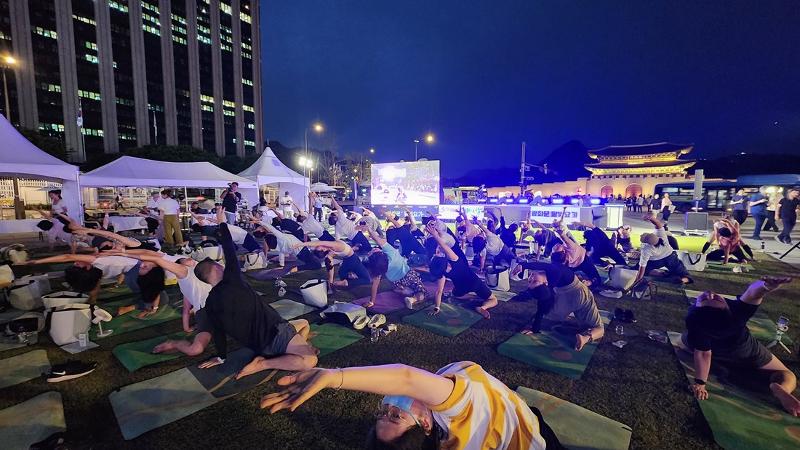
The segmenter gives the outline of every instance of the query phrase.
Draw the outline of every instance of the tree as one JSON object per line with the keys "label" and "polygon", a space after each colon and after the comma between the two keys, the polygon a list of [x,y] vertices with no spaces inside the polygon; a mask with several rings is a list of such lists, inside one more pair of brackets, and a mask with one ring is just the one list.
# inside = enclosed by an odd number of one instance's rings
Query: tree
{"label": "tree", "polygon": [[67,158],[67,150],[63,142],[59,139],[43,133],[39,130],[19,128],[18,131],[35,146],[49,154],[58,158],[66,162]]}
{"label": "tree", "polygon": [[327,172],[328,170],[328,177],[326,181],[332,186],[339,186],[344,178],[344,174],[342,169],[339,164],[334,163],[328,167]]}

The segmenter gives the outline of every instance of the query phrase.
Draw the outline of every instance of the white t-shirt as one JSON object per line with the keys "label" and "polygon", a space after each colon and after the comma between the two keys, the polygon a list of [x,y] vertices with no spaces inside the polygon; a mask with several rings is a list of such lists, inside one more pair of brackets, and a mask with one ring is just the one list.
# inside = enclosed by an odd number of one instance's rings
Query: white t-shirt
{"label": "white t-shirt", "polygon": [[284,207],[285,208],[289,207],[290,208],[293,201],[292,197],[289,195],[285,195],[280,198],[280,205]]}
{"label": "white t-shirt", "polygon": [[344,212],[339,211],[337,214],[338,218],[335,227],[335,231],[338,237],[344,236],[349,239],[353,239],[357,232],[355,226],[355,222],[349,219],[345,216]]}
{"label": "white t-shirt", "polygon": [[63,199],[55,203],[53,203],[51,207],[53,214],[67,214],[67,210],[66,203]]}
{"label": "white t-shirt", "polygon": [[92,264],[93,267],[100,269],[103,273],[102,279],[113,279],[122,274],[131,270],[139,261],[135,259],[121,256],[103,256],[101,257],[97,257]]}
{"label": "white t-shirt", "polygon": [[158,208],[163,211],[164,215],[178,215],[180,211],[180,205],[175,199],[169,198],[162,198],[158,203]]}
{"label": "white t-shirt", "polygon": [[[177,262],[177,260],[181,259],[187,256],[183,255],[173,255],[163,254],[162,257],[165,260],[172,262]],[[173,273],[169,271],[165,271],[165,280],[177,280],[177,276]]]}
{"label": "white t-shirt", "polygon": [[656,247],[646,243],[642,243],[641,247],[639,267],[645,267],[650,260],[659,260],[667,257],[674,252],[667,239],[667,234],[665,230],[661,229],[657,229],[654,234],[663,240],[663,245]]}
{"label": "white t-shirt", "polygon": [[498,236],[490,232],[486,234],[486,250],[488,255],[494,256],[499,255],[503,248],[504,244]]}
{"label": "white t-shirt", "polygon": [[274,227],[270,224],[262,221],[261,224],[271,233],[276,236],[277,243],[277,247],[275,250],[285,255],[296,255],[304,248],[294,248],[295,245],[303,243],[292,234],[284,233]]}
{"label": "white t-shirt", "polygon": [[304,220],[300,224],[301,227],[306,234],[312,234],[318,237],[322,236],[322,235],[325,230],[321,223],[314,218],[314,217],[310,215],[306,215]]}
{"label": "white t-shirt", "polygon": [[153,199],[152,197],[148,199],[146,207],[147,207],[148,211],[151,216],[158,217],[159,215],[157,211],[153,211],[153,210],[158,208],[158,204],[160,199]]}
{"label": "white t-shirt", "polygon": [[190,302],[194,311],[196,312],[203,308],[212,286],[198,279],[194,272],[195,267],[188,267],[188,273],[186,277],[178,279],[178,284],[181,292],[184,296],[184,298]]}
{"label": "white t-shirt", "polygon": [[233,242],[239,245],[243,244],[248,234],[248,232],[242,228],[235,225],[228,224],[228,229],[231,235]]}

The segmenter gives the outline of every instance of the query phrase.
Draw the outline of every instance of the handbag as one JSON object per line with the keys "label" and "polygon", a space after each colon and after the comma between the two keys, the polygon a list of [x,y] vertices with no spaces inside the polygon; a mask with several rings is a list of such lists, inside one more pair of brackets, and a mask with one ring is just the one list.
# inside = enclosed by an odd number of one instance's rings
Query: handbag
{"label": "handbag", "polygon": [[623,291],[627,291],[632,288],[638,274],[638,271],[617,266],[613,266],[609,271],[609,279],[606,285],[610,288]]}
{"label": "handbag", "polygon": [[265,262],[262,251],[261,252],[253,253],[245,254],[244,257],[245,257],[244,262],[242,269],[243,272],[254,270],[262,269],[266,268],[268,264]]}
{"label": "handbag", "polygon": [[486,283],[489,288],[492,289],[501,291],[506,292],[510,291],[509,269],[503,269],[501,270],[491,270],[486,273]]}
{"label": "handbag", "polygon": [[678,256],[680,260],[689,271],[702,272],[706,268],[707,264],[707,259],[705,253],[692,253],[684,251],[678,250]]}
{"label": "handbag", "polygon": [[327,283],[325,280],[317,279],[307,280],[303,285],[300,286],[300,291],[303,298],[303,302],[308,305],[320,308],[327,306],[328,302],[327,287]]}

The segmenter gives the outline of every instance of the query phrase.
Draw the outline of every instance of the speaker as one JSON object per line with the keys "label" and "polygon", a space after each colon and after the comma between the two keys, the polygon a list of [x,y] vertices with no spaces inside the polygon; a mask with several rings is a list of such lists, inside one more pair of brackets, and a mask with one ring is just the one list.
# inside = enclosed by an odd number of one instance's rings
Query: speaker
{"label": "speaker", "polygon": [[704,212],[685,212],[685,218],[684,229],[687,231],[699,231],[708,232],[708,213]]}

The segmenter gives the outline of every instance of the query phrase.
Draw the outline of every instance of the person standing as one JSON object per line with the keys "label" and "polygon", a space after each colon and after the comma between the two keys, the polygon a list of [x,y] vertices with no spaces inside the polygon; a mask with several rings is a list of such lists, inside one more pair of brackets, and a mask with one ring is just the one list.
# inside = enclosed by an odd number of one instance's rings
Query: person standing
{"label": "person standing", "polygon": [[643,211],[644,201],[644,197],[641,193],[636,199],[636,212],[640,213]]}
{"label": "person standing", "polygon": [[323,202],[319,195],[313,192],[309,194],[313,200],[313,214],[317,221],[321,222],[323,219]]}
{"label": "person standing", "polygon": [[779,194],[772,192],[768,197],[768,202],[766,206],[766,221],[762,230],[763,231],[771,231],[778,232],[779,229],[776,223],[776,210],[779,202],[781,198]]}
{"label": "person standing", "polygon": [[739,225],[743,224],[747,217],[747,202],[748,198],[745,193],[744,189],[739,189],[733,197],[730,203],[732,207],[732,215],[735,220],[739,223]]}
{"label": "person standing", "polygon": [[174,199],[171,191],[166,189],[161,192],[161,199],[157,205],[161,212],[161,221],[164,226],[165,235],[164,240],[167,245],[172,245],[183,246],[183,238],[179,220],[180,206],[177,200]]}
{"label": "person standing", "polygon": [[662,218],[664,225],[664,229],[668,229],[668,221],[671,214],[673,210],[673,205],[671,201],[670,197],[668,193],[664,193],[662,200],[661,198],[660,206],[662,214]]}
{"label": "person standing", "polygon": [[294,212],[292,206],[294,202],[292,197],[290,196],[289,191],[285,191],[284,195],[280,198],[279,202],[284,216],[288,218],[292,218]]}
{"label": "person standing", "polygon": [[781,199],[776,210],[775,215],[776,220],[780,219],[783,225],[783,229],[779,235],[777,235],[775,239],[786,244],[792,244],[791,237],[791,232],[792,232],[797,220],[797,210],[800,205],[800,189],[794,188],[787,193],[785,198]]}
{"label": "person standing", "polygon": [[646,208],[648,213],[650,213],[652,210],[652,206],[653,198],[652,194],[644,199],[644,205]]}
{"label": "person standing", "polygon": [[225,211],[226,218],[226,222],[230,224],[236,224],[236,217],[238,210],[238,205],[241,201],[242,197],[238,190],[238,182],[232,182],[226,190],[224,190],[220,198],[222,199],[222,205]]}
{"label": "person standing", "polygon": [[751,239],[758,240],[762,240],[760,236],[760,231],[762,230],[762,226],[767,216],[767,205],[769,201],[766,195],[766,186],[761,186],[758,191],[749,198],[749,211],[755,221],[755,226]]}

